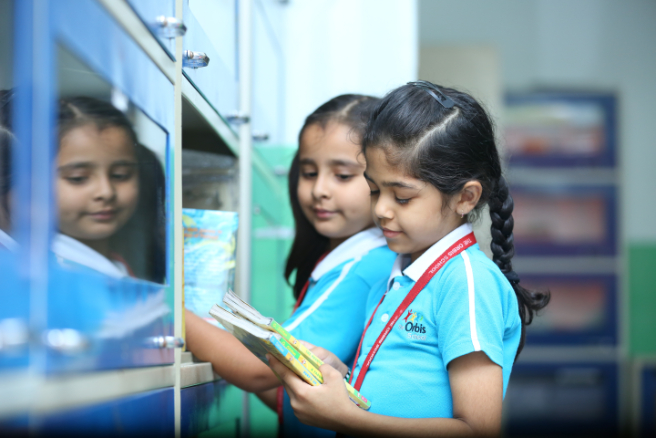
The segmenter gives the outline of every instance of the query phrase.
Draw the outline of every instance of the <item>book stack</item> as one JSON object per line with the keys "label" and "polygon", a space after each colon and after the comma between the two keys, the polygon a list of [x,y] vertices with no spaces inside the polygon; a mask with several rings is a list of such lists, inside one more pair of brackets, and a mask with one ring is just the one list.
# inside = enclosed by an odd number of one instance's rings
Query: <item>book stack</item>
{"label": "book stack", "polygon": [[[293,371],[302,379],[309,384],[315,386],[323,383],[323,377],[319,369],[323,362],[272,318],[264,316],[255,309],[232,292],[228,290],[223,299],[223,304],[233,312],[231,312],[218,305],[214,305],[209,312],[223,327],[238,339],[254,354],[264,362],[268,364],[265,356],[267,353],[271,354]],[[346,388],[350,399],[359,407],[367,411],[372,404],[345,380]]]}

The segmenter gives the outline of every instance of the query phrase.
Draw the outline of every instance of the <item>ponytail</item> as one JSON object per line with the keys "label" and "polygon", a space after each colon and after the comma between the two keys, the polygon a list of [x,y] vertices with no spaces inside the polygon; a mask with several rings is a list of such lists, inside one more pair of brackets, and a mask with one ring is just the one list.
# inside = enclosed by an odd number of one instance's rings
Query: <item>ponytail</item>
{"label": "ponytail", "polygon": [[550,291],[530,291],[520,285],[519,276],[514,272],[511,260],[514,255],[514,243],[513,232],[514,222],[512,214],[514,204],[505,180],[502,175],[498,181],[496,189],[488,201],[489,209],[492,223],[491,228],[493,261],[511,283],[517,298],[520,317],[522,323],[520,343],[517,352],[516,359],[525,345],[525,326],[531,323],[535,314],[550,302]]}

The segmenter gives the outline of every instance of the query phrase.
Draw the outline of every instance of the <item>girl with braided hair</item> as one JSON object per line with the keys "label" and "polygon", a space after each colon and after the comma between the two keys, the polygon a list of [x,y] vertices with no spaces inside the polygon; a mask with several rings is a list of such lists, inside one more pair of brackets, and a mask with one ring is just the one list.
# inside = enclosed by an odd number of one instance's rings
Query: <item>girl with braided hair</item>
{"label": "girl with braided hair", "polygon": [[[270,362],[282,379],[298,419],[306,423],[350,435],[393,436],[451,436],[496,435],[500,433],[502,404],[512,367],[524,343],[524,328],[549,301],[549,294],[524,290],[512,268],[513,244],[513,202],[502,174],[492,123],[482,106],[467,94],[420,80],[395,89],[380,101],[372,111],[362,144],[367,164],[365,175],[370,187],[374,220],[383,232],[390,249],[399,254],[390,275],[370,291],[365,328],[353,366],[351,384],[372,402],[370,411],[363,411],[349,402],[340,373],[327,364],[321,367],[325,383],[314,388],[304,383],[271,357]],[[492,218],[492,261],[477,246],[471,223],[487,204]]]}

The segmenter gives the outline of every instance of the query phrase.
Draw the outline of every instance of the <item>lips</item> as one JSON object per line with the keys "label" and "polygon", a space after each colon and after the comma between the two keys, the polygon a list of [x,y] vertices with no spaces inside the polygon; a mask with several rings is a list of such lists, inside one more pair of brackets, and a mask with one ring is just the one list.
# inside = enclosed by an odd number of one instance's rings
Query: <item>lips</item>
{"label": "lips", "polygon": [[329,219],[335,216],[337,213],[336,211],[314,208],[313,210],[317,218],[322,219]]}
{"label": "lips", "polygon": [[390,230],[386,228],[382,228],[383,234],[386,238],[393,238],[397,237],[403,233],[400,231],[396,231]]}
{"label": "lips", "polygon": [[103,222],[110,221],[114,219],[117,213],[117,210],[112,209],[110,210],[104,210],[88,214],[91,218],[99,222]]}

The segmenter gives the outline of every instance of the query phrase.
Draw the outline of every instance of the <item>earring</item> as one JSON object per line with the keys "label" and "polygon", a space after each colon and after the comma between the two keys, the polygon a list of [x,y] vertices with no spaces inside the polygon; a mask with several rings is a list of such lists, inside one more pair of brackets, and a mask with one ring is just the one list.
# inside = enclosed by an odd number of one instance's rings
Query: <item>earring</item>
{"label": "earring", "polygon": [[461,212],[460,215],[461,213],[461,219],[464,218],[464,213]]}

